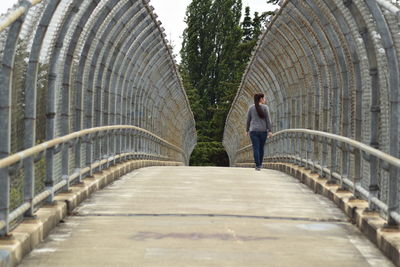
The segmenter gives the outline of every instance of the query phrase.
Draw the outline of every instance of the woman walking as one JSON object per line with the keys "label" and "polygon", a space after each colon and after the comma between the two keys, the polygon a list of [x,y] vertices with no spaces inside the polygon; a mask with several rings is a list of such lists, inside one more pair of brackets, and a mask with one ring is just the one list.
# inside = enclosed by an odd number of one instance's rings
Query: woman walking
{"label": "woman walking", "polygon": [[259,93],[254,95],[254,105],[250,106],[247,115],[246,134],[250,136],[252,144],[255,164],[258,171],[261,169],[264,155],[264,147],[267,137],[270,138],[272,137],[272,126],[268,106],[264,104],[266,101],[263,93]]}

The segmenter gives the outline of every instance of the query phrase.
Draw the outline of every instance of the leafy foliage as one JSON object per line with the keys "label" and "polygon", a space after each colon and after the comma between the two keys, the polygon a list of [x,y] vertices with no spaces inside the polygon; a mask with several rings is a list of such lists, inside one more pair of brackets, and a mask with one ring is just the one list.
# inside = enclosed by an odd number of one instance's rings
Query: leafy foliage
{"label": "leafy foliage", "polygon": [[264,19],[255,12],[253,20],[250,15],[250,8],[246,6],[245,18],[241,21],[242,0],[193,0],[187,9],[186,16],[187,27],[183,34],[183,44],[181,52],[182,61],[180,66],[180,70],[197,124],[198,136],[198,144],[191,157],[191,165],[208,165],[227,166],[229,161],[222,145],[223,131],[226,117],[253,49],[261,33]]}
{"label": "leafy foliage", "polygon": [[228,157],[223,146],[221,142],[212,141],[214,142],[199,142],[196,147],[193,153],[191,158],[190,165],[205,166],[228,166],[229,162]]}

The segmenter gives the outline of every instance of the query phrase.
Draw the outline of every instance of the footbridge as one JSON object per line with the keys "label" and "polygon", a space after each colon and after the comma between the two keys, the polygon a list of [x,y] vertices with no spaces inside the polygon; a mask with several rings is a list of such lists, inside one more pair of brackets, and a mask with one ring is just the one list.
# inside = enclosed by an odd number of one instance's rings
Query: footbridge
{"label": "footbridge", "polygon": [[[196,143],[195,121],[170,46],[166,40],[164,31],[148,0],[20,0],[0,21],[0,266],[65,266],[118,265],[189,266],[193,265],[240,266],[251,264],[261,266],[383,266],[400,265],[399,199],[400,139],[400,7],[388,0],[285,0],[261,37],[249,63],[226,121],[223,143],[229,156],[231,168],[203,168],[187,167],[191,153]],[[267,142],[264,169],[256,173],[253,168],[251,146],[245,134],[244,119],[253,94],[260,91],[266,94],[273,121],[274,136]],[[111,183],[105,190],[93,193]]]}

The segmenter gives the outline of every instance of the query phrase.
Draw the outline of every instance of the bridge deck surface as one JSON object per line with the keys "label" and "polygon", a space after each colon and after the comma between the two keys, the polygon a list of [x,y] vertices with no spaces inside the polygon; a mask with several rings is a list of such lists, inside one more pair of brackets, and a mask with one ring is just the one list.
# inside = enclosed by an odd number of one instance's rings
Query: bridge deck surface
{"label": "bridge deck surface", "polygon": [[257,172],[252,169],[228,168],[171,167],[152,167],[138,170],[125,176],[107,188],[96,193],[79,207],[75,216],[68,217],[66,221],[54,230],[47,240],[25,258],[20,266],[342,266],[393,266],[350,222],[345,215],[330,201],[319,195],[315,194],[297,180],[285,174],[271,170],[264,170]]}

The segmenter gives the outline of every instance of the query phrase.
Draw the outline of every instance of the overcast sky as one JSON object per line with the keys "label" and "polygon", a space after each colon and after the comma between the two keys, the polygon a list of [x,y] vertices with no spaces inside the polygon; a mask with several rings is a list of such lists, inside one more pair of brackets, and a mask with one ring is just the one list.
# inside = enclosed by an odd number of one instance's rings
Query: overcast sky
{"label": "overcast sky", "polygon": [[[190,4],[191,0],[150,0],[150,4],[155,8],[155,12],[158,16],[160,21],[161,21],[167,35],[167,39],[171,42],[174,49],[174,53],[178,55],[181,47],[182,39],[181,40],[182,33],[185,27],[184,19],[186,10],[186,7]],[[251,12],[252,14],[256,11],[260,13],[270,10],[275,10],[277,6],[266,4],[266,0],[243,0],[243,10],[246,6],[250,6]],[[16,0],[0,0],[0,13],[2,14],[6,12],[8,8],[12,7],[13,4],[19,2]]]}
{"label": "overcast sky", "polygon": [[[186,8],[191,2],[191,0],[150,0],[150,4],[155,8],[155,13],[159,16],[159,20],[161,21],[167,35],[167,39],[172,42],[174,49],[174,53],[178,55],[181,47],[182,41],[181,37],[186,25],[185,26],[184,20]],[[252,16],[256,11],[260,13],[271,10],[275,10],[278,6],[265,3],[268,0],[242,0],[243,6],[243,14],[245,6],[250,6]]]}

